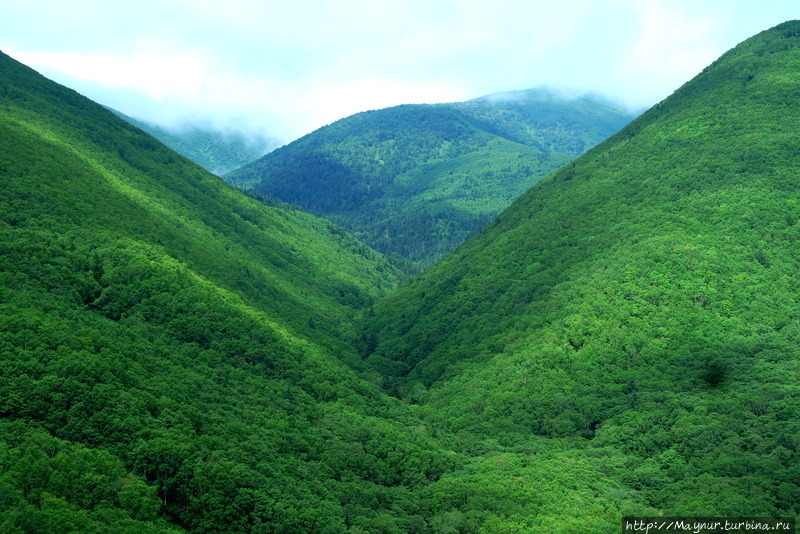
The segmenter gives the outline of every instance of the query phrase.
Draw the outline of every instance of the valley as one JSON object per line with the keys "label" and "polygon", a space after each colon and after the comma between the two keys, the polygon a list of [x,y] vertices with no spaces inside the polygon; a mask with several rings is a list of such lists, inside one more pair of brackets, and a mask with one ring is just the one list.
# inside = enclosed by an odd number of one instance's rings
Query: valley
{"label": "valley", "polygon": [[730,50],[667,98],[635,118],[593,98],[569,101],[532,90],[454,104],[407,106],[365,112],[331,124],[225,176],[228,183],[103,107],[0,53],[0,532],[398,534],[615,533],[626,516],[795,517],[800,503],[800,396],[798,392],[800,163],[798,151],[800,22],[792,21],[759,33]]}

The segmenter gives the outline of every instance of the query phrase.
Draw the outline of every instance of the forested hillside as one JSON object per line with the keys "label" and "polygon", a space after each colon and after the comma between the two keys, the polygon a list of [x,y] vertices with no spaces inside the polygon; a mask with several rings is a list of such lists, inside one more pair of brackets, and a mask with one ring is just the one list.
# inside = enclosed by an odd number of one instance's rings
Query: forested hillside
{"label": "forested hillside", "polygon": [[355,313],[394,286],[397,274],[386,260],[326,221],[280,206],[270,207],[246,196],[93,103],[0,54],[0,502],[0,531],[17,533],[112,532],[357,532],[427,521],[431,514],[412,496],[455,464],[404,406],[355,376],[340,360],[353,356],[349,339]]}
{"label": "forested hillside", "polygon": [[457,104],[433,105],[408,105],[357,114],[324,127],[224,177],[238,187],[249,188],[299,206],[343,226],[372,247],[401,261],[412,270],[419,270],[433,263],[471,236],[535,182],[623,127],[633,116],[602,101],[589,98],[567,100],[542,90],[499,95]]}
{"label": "forested hillside", "polygon": [[494,133],[510,140],[550,153],[562,153],[577,156],[609,137],[633,119],[634,115],[623,111],[604,99],[590,95],[572,96],[543,88],[497,93],[464,102],[446,105],[484,123]]}
{"label": "forested hillside", "polygon": [[110,110],[127,122],[150,134],[170,148],[215,174],[221,176],[256,160],[277,146],[278,142],[262,137],[249,137],[239,132],[227,132],[208,124],[199,123],[182,125],[169,128],[133,118],[116,110]]}
{"label": "forested hillside", "polygon": [[800,391],[799,310],[800,206],[800,90],[800,22],[789,22],[754,37],[729,52],[672,95],[605,142],[533,187],[478,235],[412,283],[375,307],[375,316],[363,333],[364,356],[396,394],[424,405],[436,421],[476,449],[506,447],[523,463],[533,447],[562,447],[564,457],[593,457],[608,463],[606,473],[636,491],[665,515],[796,515],[800,501]]}

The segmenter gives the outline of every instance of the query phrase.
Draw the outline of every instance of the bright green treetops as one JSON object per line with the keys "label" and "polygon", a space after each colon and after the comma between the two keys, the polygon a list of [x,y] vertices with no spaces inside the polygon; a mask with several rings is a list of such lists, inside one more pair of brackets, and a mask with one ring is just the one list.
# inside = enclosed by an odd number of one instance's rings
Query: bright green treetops
{"label": "bright green treetops", "polygon": [[[245,195],[73,91],[59,86],[0,54],[0,475],[0,531],[17,533],[110,532],[342,532],[426,521],[432,514],[411,497],[455,465],[404,406],[357,377],[341,360],[352,360],[353,321],[360,310],[395,286],[396,272],[386,260],[326,221],[282,206],[270,207]],[[380,503],[396,503],[390,512]]]}

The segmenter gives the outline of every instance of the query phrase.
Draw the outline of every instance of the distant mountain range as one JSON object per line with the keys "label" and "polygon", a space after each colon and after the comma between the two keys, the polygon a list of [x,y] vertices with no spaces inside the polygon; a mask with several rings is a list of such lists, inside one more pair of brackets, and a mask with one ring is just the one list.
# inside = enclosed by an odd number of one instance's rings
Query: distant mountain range
{"label": "distant mountain range", "polygon": [[181,126],[169,127],[160,126],[151,122],[136,119],[116,110],[108,108],[120,118],[150,134],[170,148],[215,174],[221,176],[261,157],[278,146],[279,143],[264,136],[253,136],[234,131],[227,131],[202,122],[188,123]]}
{"label": "distant mountain range", "polygon": [[315,131],[225,176],[229,182],[294,204],[339,224],[369,245],[417,271],[430,265],[475,233],[535,182],[620,129],[635,116],[600,99],[587,96],[569,99],[544,89],[499,94],[461,103],[438,105],[408,105],[357,114]]}

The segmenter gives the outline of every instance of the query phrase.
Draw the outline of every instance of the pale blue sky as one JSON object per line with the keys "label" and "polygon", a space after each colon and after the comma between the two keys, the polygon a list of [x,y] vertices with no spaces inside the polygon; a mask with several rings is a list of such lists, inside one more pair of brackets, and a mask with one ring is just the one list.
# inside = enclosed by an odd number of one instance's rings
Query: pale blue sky
{"label": "pale blue sky", "polygon": [[138,0],[134,1],[82,0],[0,0],[0,50],[77,91],[138,118],[169,124],[200,116],[224,125],[265,132],[285,143],[318,127],[359,111],[404,103],[458,101],[495,92],[531,88],[543,85],[600,93],[634,108],[649,106],[661,100],[738,42],[784,21],[800,17],[798,0],[506,0],[309,0]]}

